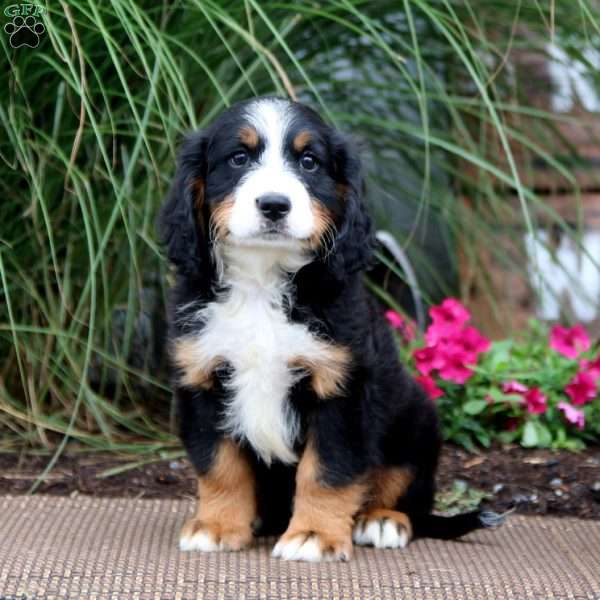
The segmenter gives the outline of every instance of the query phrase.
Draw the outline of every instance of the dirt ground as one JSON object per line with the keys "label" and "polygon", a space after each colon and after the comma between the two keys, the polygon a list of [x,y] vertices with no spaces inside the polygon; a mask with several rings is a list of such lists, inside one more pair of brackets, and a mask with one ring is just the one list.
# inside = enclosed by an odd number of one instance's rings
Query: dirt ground
{"label": "dirt ground", "polygon": [[[600,519],[600,446],[580,453],[556,452],[544,450],[525,450],[519,447],[497,448],[478,454],[472,454],[449,444],[444,449],[438,474],[438,508],[445,511],[456,512],[469,509],[480,504],[501,511],[514,507],[517,513]],[[192,468],[185,459],[157,462],[107,477],[100,476],[106,471],[131,461],[104,455],[79,455],[64,456],[39,487],[38,493],[58,495],[74,495],[119,496],[152,498],[171,497],[192,497],[195,492],[195,480]],[[0,494],[22,494],[27,492],[48,461],[48,457],[7,454],[0,454]]]}

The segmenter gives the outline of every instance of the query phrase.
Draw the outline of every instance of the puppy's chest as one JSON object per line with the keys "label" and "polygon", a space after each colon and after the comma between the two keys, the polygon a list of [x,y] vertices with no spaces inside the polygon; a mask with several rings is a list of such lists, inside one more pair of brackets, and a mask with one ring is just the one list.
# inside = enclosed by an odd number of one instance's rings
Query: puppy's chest
{"label": "puppy's chest", "polygon": [[276,458],[284,462],[294,462],[297,458],[293,450],[299,431],[298,418],[288,400],[290,389],[302,374],[309,374],[315,395],[324,399],[339,392],[342,388],[349,363],[347,351],[311,333],[306,325],[290,321],[277,297],[263,289],[233,289],[228,295],[203,308],[200,316],[203,326],[199,333],[178,340],[175,350],[175,359],[182,372],[181,382],[186,385],[212,388],[213,372],[224,362],[231,368],[231,375],[226,382],[227,394],[221,428],[231,436],[246,439],[267,463]]}
{"label": "puppy's chest", "polygon": [[289,370],[294,358],[301,355],[316,358],[320,340],[310,332],[307,325],[291,322],[281,306],[272,302],[268,294],[255,293],[251,294],[232,293],[225,301],[215,303],[206,308],[205,327],[198,337],[198,342],[211,357],[220,357],[230,364],[238,376],[243,373],[249,378],[259,378],[266,374],[269,380],[273,380],[278,373]]}
{"label": "puppy's chest", "polygon": [[318,351],[321,342],[313,336],[305,325],[291,322],[283,309],[280,298],[259,287],[247,289],[234,287],[227,296],[204,307],[201,316],[203,327],[199,333],[187,339],[177,348],[179,355],[184,355],[184,377],[188,384],[211,388],[214,382],[214,370],[226,363],[231,373],[225,383],[227,392],[220,427],[227,434],[238,439],[245,439],[268,464],[274,459],[289,463],[296,461],[294,447],[299,431],[298,418],[288,400],[290,389],[300,375],[294,361],[301,355],[311,361],[318,361]]}

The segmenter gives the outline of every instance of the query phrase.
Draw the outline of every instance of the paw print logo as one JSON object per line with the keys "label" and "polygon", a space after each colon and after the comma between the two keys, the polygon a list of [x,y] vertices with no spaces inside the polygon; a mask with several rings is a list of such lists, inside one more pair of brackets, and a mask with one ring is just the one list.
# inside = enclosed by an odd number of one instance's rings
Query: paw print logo
{"label": "paw print logo", "polygon": [[9,36],[9,43],[14,48],[18,48],[23,46],[27,46],[31,48],[35,48],[39,45],[40,37],[45,31],[45,26],[33,16],[30,15],[25,18],[21,16],[15,16],[12,21],[5,24],[4,30]]}

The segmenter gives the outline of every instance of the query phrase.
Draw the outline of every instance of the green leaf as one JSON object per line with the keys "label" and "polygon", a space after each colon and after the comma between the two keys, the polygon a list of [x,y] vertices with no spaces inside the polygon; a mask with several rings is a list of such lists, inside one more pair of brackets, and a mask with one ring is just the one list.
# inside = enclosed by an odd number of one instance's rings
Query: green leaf
{"label": "green leaf", "polygon": [[461,445],[466,449],[473,452],[475,451],[475,446],[470,435],[463,431],[460,431],[453,436],[453,441]]}
{"label": "green leaf", "polygon": [[504,444],[509,444],[514,443],[518,436],[518,430],[512,431],[504,431],[500,432],[497,436],[500,441]]}
{"label": "green leaf", "polygon": [[482,431],[475,432],[475,436],[482,446],[489,448],[491,445],[491,440],[490,436],[487,432],[482,430]]}
{"label": "green leaf", "polygon": [[546,425],[536,421],[535,426],[538,438],[538,445],[544,447],[550,447],[552,443],[552,434]]}
{"label": "green leaf", "polygon": [[533,421],[528,421],[525,425],[522,436],[521,443],[524,447],[535,447],[539,444],[539,440],[538,431],[536,425]]}
{"label": "green leaf", "polygon": [[487,393],[494,401],[495,402],[504,402],[506,398],[506,397],[502,391],[496,387],[492,387],[488,389]]}
{"label": "green leaf", "polygon": [[484,411],[487,405],[487,400],[470,400],[463,405],[463,411],[467,414],[471,415],[475,415],[479,414]]}
{"label": "green leaf", "polygon": [[504,341],[495,342],[490,353],[491,357],[489,363],[491,369],[495,371],[503,364],[508,362],[510,358],[510,353],[513,343],[511,340],[502,340]]}

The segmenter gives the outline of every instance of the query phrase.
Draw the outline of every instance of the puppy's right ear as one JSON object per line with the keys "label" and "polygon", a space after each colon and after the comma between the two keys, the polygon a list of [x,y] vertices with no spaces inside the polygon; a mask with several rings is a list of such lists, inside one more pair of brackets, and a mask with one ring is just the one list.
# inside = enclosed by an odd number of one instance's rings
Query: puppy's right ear
{"label": "puppy's right ear", "polygon": [[184,142],[178,158],[177,170],[168,195],[159,215],[159,238],[166,249],[168,258],[176,267],[180,274],[192,277],[200,277],[210,269],[210,257],[208,235],[206,224],[205,190],[207,138],[203,133],[199,132],[188,137]]}

